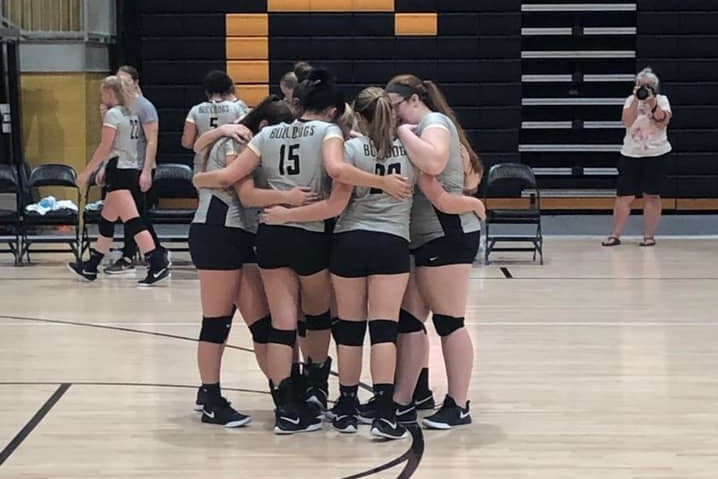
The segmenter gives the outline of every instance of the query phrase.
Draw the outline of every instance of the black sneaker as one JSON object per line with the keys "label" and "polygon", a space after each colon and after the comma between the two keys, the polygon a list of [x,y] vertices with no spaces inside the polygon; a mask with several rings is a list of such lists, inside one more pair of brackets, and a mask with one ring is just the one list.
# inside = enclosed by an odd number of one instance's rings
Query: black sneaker
{"label": "black sneaker", "polygon": [[358,419],[361,424],[371,425],[376,417],[377,413],[376,408],[376,397],[372,396],[367,403],[361,404],[358,407]]}
{"label": "black sneaker", "polygon": [[436,404],[431,390],[427,390],[426,392],[419,393],[415,393],[413,400],[417,410],[432,410],[436,408]]}
{"label": "black sneaker", "polygon": [[407,405],[401,405],[396,402],[395,416],[398,423],[405,424],[412,424],[417,422],[417,408],[413,401]]}
{"label": "black sneaker", "polygon": [[152,256],[149,260],[149,264],[146,277],[137,283],[139,287],[147,287],[151,286],[155,283],[170,276],[170,271],[167,259],[162,251],[155,250],[151,255]]}
{"label": "black sneaker", "polygon": [[81,278],[86,281],[91,282],[97,279],[98,273],[96,270],[94,271],[87,270],[84,263],[80,261],[67,264],[69,270],[71,271]]}
{"label": "black sneaker", "polygon": [[327,412],[327,417],[331,417],[333,427],[338,431],[344,433],[356,433],[358,429],[358,408],[359,404],[357,396],[341,396],[331,410]]}
{"label": "black sneaker", "polygon": [[321,429],[322,424],[322,420],[316,417],[315,412],[307,407],[296,407],[287,406],[275,408],[275,422],[274,433],[280,435],[286,435],[303,432],[309,432]]}
{"label": "black sneaker", "polygon": [[120,274],[131,273],[135,271],[135,265],[133,260],[129,258],[122,257],[116,261],[111,265],[107,267],[103,270],[105,274],[114,275]]}
{"label": "black sneaker", "polygon": [[202,411],[202,416],[201,421],[204,423],[220,425],[229,428],[243,427],[251,422],[251,417],[241,413],[232,408],[229,402],[224,398],[220,398],[219,402],[215,404],[204,404]]}
{"label": "black sneaker", "polygon": [[328,356],[323,366],[319,367],[311,363],[311,358],[308,358],[307,364],[310,366],[305,366],[307,373],[306,377],[307,381],[307,385],[305,395],[305,402],[314,409],[318,418],[322,418],[327,410],[328,392],[328,379],[331,368],[332,359]]}
{"label": "black sneaker", "polygon": [[371,434],[375,436],[387,439],[403,439],[409,437],[409,432],[403,425],[398,423],[396,419],[378,417],[373,420],[371,430]]}
{"label": "black sneaker", "polygon": [[208,394],[202,389],[201,385],[198,389],[195,403],[194,407],[194,411],[198,412],[202,411],[204,406],[208,401]]}
{"label": "black sneaker", "polygon": [[466,408],[462,408],[456,404],[453,398],[447,395],[441,408],[435,413],[423,419],[422,423],[426,428],[446,430],[455,426],[471,424],[472,420],[470,415],[469,406],[469,402],[466,403]]}

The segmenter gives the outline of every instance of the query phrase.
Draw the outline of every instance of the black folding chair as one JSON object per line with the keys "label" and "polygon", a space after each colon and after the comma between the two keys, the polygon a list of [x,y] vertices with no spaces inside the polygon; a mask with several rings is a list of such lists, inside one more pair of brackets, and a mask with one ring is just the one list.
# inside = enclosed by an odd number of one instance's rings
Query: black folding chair
{"label": "black folding chair", "polygon": [[[22,241],[21,258],[25,256],[29,264],[32,245],[37,243],[44,244],[67,244],[69,248],[61,249],[57,248],[34,250],[49,253],[60,253],[71,252],[76,259],[80,258],[81,249],[80,240],[80,213],[67,209],[48,212],[44,216],[38,213],[25,211],[23,215]],[[64,164],[45,164],[32,169],[27,187],[32,191],[37,188],[44,187],[59,187],[74,190],[75,205],[80,205],[80,191],[76,184],[77,174],[73,168]],[[66,226],[72,229],[72,234],[50,234],[46,236],[35,231],[47,226],[56,227]]]}
{"label": "black folding chair", "polygon": [[[490,205],[490,198],[498,196],[504,197],[511,196],[522,198],[525,190],[530,192],[528,208],[504,209],[492,209],[487,207],[487,218],[485,224],[486,245],[485,254],[485,263],[489,265],[489,257],[492,252],[533,252],[533,260],[536,261],[537,253],[543,265],[543,241],[541,219],[540,193],[533,172],[529,166],[518,163],[500,163],[491,167],[487,177],[485,189],[485,204]],[[491,225],[535,225],[535,232],[531,234],[513,235],[491,235]],[[497,243],[523,243],[531,243],[531,247],[509,246],[496,246]],[[496,194],[501,189],[501,195]]]}
{"label": "black folding chair", "polygon": [[[189,225],[194,218],[195,208],[159,208],[159,201],[163,199],[197,199],[197,192],[192,183],[193,171],[189,166],[182,164],[167,163],[158,165],[154,175],[152,191],[155,204],[149,205],[148,216],[154,225]],[[176,233],[166,233],[162,234],[158,231],[157,233],[161,243],[186,243],[188,239],[188,232]],[[181,248],[167,248],[176,251],[185,251],[189,248],[185,247]]]}
{"label": "black folding chair", "polygon": [[14,165],[0,164],[0,193],[15,196],[15,208],[0,208],[0,228],[6,231],[0,233],[0,241],[4,244],[8,245],[7,249],[0,249],[0,252],[11,252],[14,258],[14,263],[16,266],[21,263],[22,237],[22,189],[18,179],[16,169]]}

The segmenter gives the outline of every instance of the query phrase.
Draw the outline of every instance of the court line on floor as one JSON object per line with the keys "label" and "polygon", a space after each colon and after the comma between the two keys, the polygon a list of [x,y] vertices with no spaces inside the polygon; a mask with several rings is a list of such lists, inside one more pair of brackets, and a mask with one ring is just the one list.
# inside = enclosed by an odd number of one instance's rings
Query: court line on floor
{"label": "court line on floor", "polygon": [[[412,439],[410,447],[402,456],[389,462],[354,476],[350,476],[342,479],[348,479],[352,478],[356,479],[369,476],[392,468],[406,460],[407,464],[400,474],[397,479],[409,479],[420,465],[425,448],[422,430],[418,426],[410,431]],[[0,318],[11,319],[20,321],[39,322],[51,324],[58,324],[120,331],[138,334],[144,334],[182,340],[186,341],[197,342],[197,339],[188,337],[157,332],[140,330],[130,328],[109,326],[104,326],[88,323],[40,318],[5,315],[0,315]],[[226,347],[230,349],[235,349],[253,353],[255,352],[251,349],[227,344]],[[364,383],[360,382],[358,386],[372,393],[373,388]],[[336,372],[332,371],[331,374],[337,376]]]}
{"label": "court line on floor", "polygon": [[24,441],[68,390],[72,384],[68,383],[62,383],[44,404],[7,445],[0,453],[0,467],[7,460]]}
{"label": "court line on floor", "polygon": [[513,277],[513,276],[507,267],[501,267],[500,270],[506,279],[512,279]]}

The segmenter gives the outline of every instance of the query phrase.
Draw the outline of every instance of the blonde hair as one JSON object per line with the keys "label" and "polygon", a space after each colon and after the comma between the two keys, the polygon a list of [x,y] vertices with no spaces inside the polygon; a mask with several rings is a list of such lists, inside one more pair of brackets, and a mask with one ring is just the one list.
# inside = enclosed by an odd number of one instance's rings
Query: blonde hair
{"label": "blonde hair", "polygon": [[392,151],[395,134],[396,122],[392,103],[384,89],[377,87],[368,87],[361,91],[357,96],[354,102],[354,110],[367,121],[368,127],[367,135],[371,140],[377,150],[377,159],[382,160],[390,156]]}
{"label": "blonde hair", "polygon": [[422,80],[413,75],[408,74],[396,76],[391,79],[387,87],[394,85],[407,90],[408,96],[402,95],[407,99],[416,93],[419,98],[430,110],[444,114],[451,119],[455,126],[461,143],[468,153],[472,170],[479,175],[483,174],[484,168],[480,158],[471,145],[453,110],[449,105],[443,94],[437,85],[433,82],[429,80]]}
{"label": "blonde hair", "polygon": [[112,75],[104,79],[101,85],[101,90],[109,90],[113,91],[118,101],[118,104],[128,113],[134,110],[135,103],[138,96],[136,89],[132,81],[124,77]]}
{"label": "blonde hair", "polygon": [[345,104],[345,108],[344,113],[337,118],[336,123],[342,130],[345,140],[351,136],[351,131],[357,129],[357,123],[354,111],[350,104]]}

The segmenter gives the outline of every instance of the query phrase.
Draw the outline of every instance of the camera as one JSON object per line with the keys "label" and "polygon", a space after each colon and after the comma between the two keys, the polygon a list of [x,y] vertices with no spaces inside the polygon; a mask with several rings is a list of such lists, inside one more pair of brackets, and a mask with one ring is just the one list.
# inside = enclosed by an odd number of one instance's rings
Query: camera
{"label": "camera", "polygon": [[635,93],[636,97],[640,100],[645,100],[650,96],[654,94],[653,90],[650,86],[646,85],[642,85]]}

